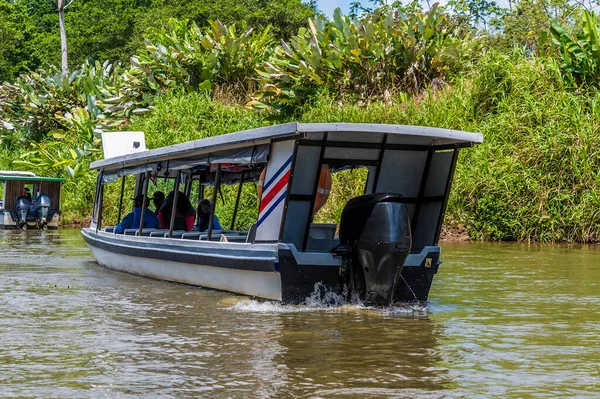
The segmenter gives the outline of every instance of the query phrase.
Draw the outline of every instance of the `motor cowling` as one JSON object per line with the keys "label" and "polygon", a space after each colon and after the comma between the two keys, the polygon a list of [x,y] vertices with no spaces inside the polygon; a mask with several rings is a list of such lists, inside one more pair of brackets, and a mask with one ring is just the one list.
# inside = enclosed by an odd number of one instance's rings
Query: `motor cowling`
{"label": "motor cowling", "polygon": [[26,226],[27,217],[30,209],[30,201],[24,196],[20,196],[22,197],[17,198],[16,205],[17,222],[17,227],[20,228]]}
{"label": "motor cowling", "polygon": [[38,222],[39,227],[43,228],[47,225],[47,221],[50,207],[51,207],[51,202],[50,197],[46,194],[41,194],[38,198],[35,205],[36,213],[36,218]]}
{"label": "motor cowling", "polygon": [[387,193],[377,193],[354,198],[347,203],[343,211],[340,223],[340,244],[348,251],[350,267],[350,284],[353,290],[358,291],[363,301],[368,304],[389,305],[393,300],[393,295],[396,283],[400,275],[405,260],[410,252],[412,241],[408,211],[399,194]]}

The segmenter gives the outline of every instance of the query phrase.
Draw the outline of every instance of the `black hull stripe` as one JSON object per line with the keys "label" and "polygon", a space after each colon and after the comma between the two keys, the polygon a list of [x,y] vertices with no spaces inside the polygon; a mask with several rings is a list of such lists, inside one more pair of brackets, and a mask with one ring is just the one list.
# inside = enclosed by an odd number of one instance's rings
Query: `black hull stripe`
{"label": "black hull stripe", "polygon": [[245,257],[236,257],[216,256],[208,254],[187,252],[180,247],[164,248],[149,247],[135,242],[119,243],[109,241],[99,237],[93,237],[83,234],[84,239],[88,245],[113,253],[130,256],[142,259],[145,258],[184,263],[250,271],[271,272],[275,272],[275,259]]}

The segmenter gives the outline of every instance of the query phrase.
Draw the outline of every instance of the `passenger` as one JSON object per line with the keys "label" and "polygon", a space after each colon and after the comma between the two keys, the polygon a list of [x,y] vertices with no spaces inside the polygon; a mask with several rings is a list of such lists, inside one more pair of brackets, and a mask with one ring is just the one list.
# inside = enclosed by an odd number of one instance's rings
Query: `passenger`
{"label": "passenger", "polygon": [[[114,229],[114,233],[120,234],[124,232],[125,229],[138,229],[140,225],[144,195],[139,193],[134,199],[134,207],[132,212],[125,216],[121,222]],[[154,213],[148,207],[147,203],[144,213],[144,228],[161,228],[158,219]]]}
{"label": "passenger", "polygon": [[[183,193],[179,192],[177,201],[175,219],[174,230],[182,230],[189,231],[193,229],[195,217],[195,210],[192,206],[187,196]],[[167,197],[159,212],[158,216],[162,229],[170,229],[171,216],[175,192],[171,191]]]}
{"label": "passenger", "polygon": [[159,215],[158,214],[165,200],[165,194],[161,191],[155,191],[152,198],[154,206],[155,206],[155,213],[157,217]]}
{"label": "passenger", "polygon": [[32,200],[32,196],[29,188],[24,188],[24,195],[28,200],[29,201],[31,202]]}
{"label": "passenger", "polygon": [[[208,229],[209,225],[210,216],[212,208],[212,204],[210,200],[204,198],[200,203],[198,211],[198,218],[197,229],[200,231],[205,231]],[[213,230],[222,230],[222,226],[221,226],[216,214],[213,217]]]}

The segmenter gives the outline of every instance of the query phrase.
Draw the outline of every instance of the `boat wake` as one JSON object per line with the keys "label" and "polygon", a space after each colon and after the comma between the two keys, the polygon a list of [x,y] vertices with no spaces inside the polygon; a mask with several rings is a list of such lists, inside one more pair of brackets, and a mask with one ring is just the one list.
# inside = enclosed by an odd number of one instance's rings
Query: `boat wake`
{"label": "boat wake", "polygon": [[364,305],[357,295],[351,295],[349,296],[346,289],[340,294],[331,291],[321,284],[316,282],[313,292],[305,300],[302,305],[296,305],[286,304],[266,300],[246,299],[241,298],[227,308],[236,311],[254,313],[296,313],[322,311],[345,312],[354,312],[367,313],[374,316],[396,316],[422,318],[428,317],[428,309],[425,303],[421,302],[399,303],[395,303],[388,307],[377,307]]}

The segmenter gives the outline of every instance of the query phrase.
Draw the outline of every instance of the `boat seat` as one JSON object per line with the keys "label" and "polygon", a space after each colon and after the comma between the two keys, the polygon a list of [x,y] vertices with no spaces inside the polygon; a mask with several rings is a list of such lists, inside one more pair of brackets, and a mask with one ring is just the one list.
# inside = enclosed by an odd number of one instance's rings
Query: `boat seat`
{"label": "boat seat", "polygon": [[181,238],[183,239],[192,240],[198,240],[199,237],[202,233],[198,231],[191,231],[189,232],[185,232],[182,236]]}
{"label": "boat seat", "polygon": [[106,226],[104,230],[105,232],[109,233],[113,233],[115,228],[115,226]]}
{"label": "boat seat", "polygon": [[[185,230],[174,230],[172,234],[171,238],[177,238],[181,239],[182,237],[186,232]],[[166,238],[168,238],[168,232],[164,234],[165,239]]]}
{"label": "boat seat", "polygon": [[235,234],[235,235],[224,234],[221,236],[226,238],[228,242],[239,243],[246,243],[247,237],[246,235]]}
{"label": "boat seat", "polygon": [[138,230],[139,229],[125,229],[123,234],[126,235],[136,235],[136,234]]}
{"label": "boat seat", "polygon": [[[168,238],[169,229],[157,229],[151,232],[150,233],[150,237],[155,237]],[[182,230],[174,230],[173,233],[172,238],[181,238],[184,233],[186,233],[186,231]]]}
{"label": "boat seat", "polygon": [[168,233],[169,230],[167,229],[156,229],[156,230],[151,232],[150,235],[150,237],[164,237],[165,233]]}
{"label": "boat seat", "polygon": [[[194,240],[206,240],[207,236],[207,232],[205,231],[202,232],[198,231],[192,231],[188,232],[184,232],[184,233],[181,238],[183,239]],[[211,241],[214,241],[215,236],[220,237],[223,231],[219,230],[213,230],[212,234]]]}
{"label": "boat seat", "polygon": [[[221,231],[213,231],[211,236],[211,240],[209,241],[213,241],[220,242],[221,240]],[[207,241],[208,237],[208,233],[204,233],[200,236],[199,240],[202,241]]]}
{"label": "boat seat", "polygon": [[[150,236],[152,232],[154,232],[158,230],[159,229],[153,228],[143,228],[142,231],[141,236]],[[135,234],[137,236],[139,236],[139,230],[137,230]]]}

